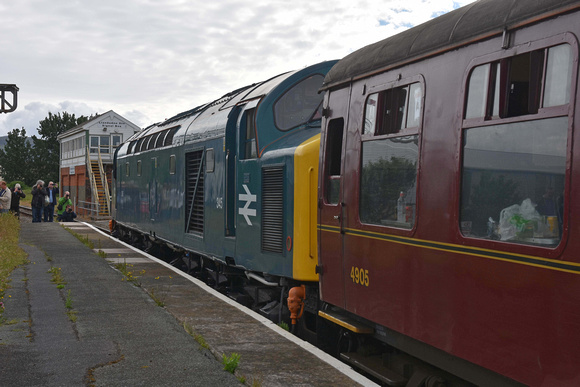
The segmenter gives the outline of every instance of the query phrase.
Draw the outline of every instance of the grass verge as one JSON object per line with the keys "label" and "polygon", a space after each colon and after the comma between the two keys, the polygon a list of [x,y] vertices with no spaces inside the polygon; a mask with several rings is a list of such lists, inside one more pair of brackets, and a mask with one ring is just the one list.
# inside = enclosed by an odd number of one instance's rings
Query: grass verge
{"label": "grass verge", "polygon": [[5,307],[4,302],[5,297],[10,298],[11,296],[9,291],[10,287],[10,275],[13,270],[19,266],[27,263],[27,254],[18,246],[18,242],[20,231],[20,224],[17,218],[10,214],[2,214],[0,217],[0,324],[3,320],[3,312]]}

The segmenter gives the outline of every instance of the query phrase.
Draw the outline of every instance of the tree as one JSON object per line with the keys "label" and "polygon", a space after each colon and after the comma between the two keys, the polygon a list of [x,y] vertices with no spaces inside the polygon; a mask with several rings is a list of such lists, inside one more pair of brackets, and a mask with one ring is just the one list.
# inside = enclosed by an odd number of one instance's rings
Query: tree
{"label": "tree", "polygon": [[70,114],[66,112],[54,114],[49,112],[48,117],[39,122],[38,132],[41,137],[32,136],[34,146],[32,159],[34,163],[33,171],[37,179],[42,179],[46,181],[58,181],[59,175],[60,148],[57,136],[74,127],[87,121],[93,117],[81,116],[76,118],[74,114]]}
{"label": "tree", "polygon": [[15,129],[8,133],[8,137],[4,149],[0,149],[0,173],[7,182],[15,181],[16,180],[25,182],[28,185],[34,185],[34,178],[32,168],[32,161],[30,156],[32,152],[32,147],[26,135],[26,131],[23,127],[22,129]]}

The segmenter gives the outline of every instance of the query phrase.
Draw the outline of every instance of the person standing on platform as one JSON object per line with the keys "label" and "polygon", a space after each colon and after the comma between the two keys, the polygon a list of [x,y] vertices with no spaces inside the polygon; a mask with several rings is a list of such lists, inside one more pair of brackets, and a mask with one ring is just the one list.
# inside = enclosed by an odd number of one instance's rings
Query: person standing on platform
{"label": "person standing on platform", "polygon": [[19,218],[20,214],[19,208],[20,206],[20,200],[21,198],[25,198],[26,196],[22,189],[21,188],[21,184],[17,183],[14,188],[12,192],[12,196],[10,210],[15,216]]}
{"label": "person standing on platform", "polygon": [[7,213],[9,212],[11,204],[11,192],[7,185],[5,181],[0,181],[0,214]]}
{"label": "person standing on platform", "polygon": [[35,185],[32,189],[32,199],[31,204],[33,216],[32,222],[42,222],[42,213],[44,205],[45,197],[47,195],[47,191],[44,187],[44,181],[38,180]]}
{"label": "person standing on platform", "polygon": [[58,200],[57,213],[58,214],[57,221],[60,221],[64,212],[66,211],[67,206],[71,206],[72,208],[72,202],[70,198],[70,192],[66,191],[64,196]]}
{"label": "person standing on platform", "polygon": [[48,185],[47,191],[47,195],[49,198],[49,204],[44,207],[44,222],[53,222],[54,213],[54,209],[57,202],[59,196],[59,192],[58,185],[55,185],[51,180]]}

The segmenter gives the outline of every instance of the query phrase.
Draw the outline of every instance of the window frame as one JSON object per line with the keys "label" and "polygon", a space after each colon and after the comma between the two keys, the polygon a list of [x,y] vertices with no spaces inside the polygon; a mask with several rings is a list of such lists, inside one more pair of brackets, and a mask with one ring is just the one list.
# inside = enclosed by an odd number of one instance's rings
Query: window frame
{"label": "window frame", "polygon": [[[415,198],[418,199],[420,195],[421,158],[422,146],[422,134],[425,118],[425,109],[426,85],[425,78],[421,74],[413,76],[399,79],[388,82],[382,82],[378,85],[369,87],[365,95],[362,109],[363,113],[361,123],[360,121],[361,133],[359,147],[359,177],[356,203],[358,207],[357,216],[357,221],[366,228],[372,229],[383,230],[388,229],[392,232],[400,233],[404,235],[410,235],[414,233],[418,225],[419,221],[420,206],[417,200],[416,200],[412,226],[408,228],[390,224],[381,224],[364,222],[361,218],[360,210],[361,206],[362,177],[363,145],[366,142],[379,141],[387,139],[392,139],[413,136],[417,136],[418,147],[417,148],[417,160],[415,184]],[[421,115],[418,126],[404,127],[395,133],[381,134],[375,134],[378,123],[376,121],[374,130],[368,133],[362,133],[365,126],[367,100],[374,94],[408,86],[409,92],[413,84],[419,84],[422,90],[421,103]],[[405,123],[409,112],[409,101],[411,97],[410,92],[406,99],[405,117]],[[376,117],[378,117],[380,113],[377,106]]]}
{"label": "window frame", "polygon": [[[474,246],[497,249],[502,251],[526,253],[544,256],[548,258],[557,258],[563,250],[569,237],[568,225],[569,219],[571,176],[571,167],[573,135],[573,124],[574,108],[577,102],[575,92],[578,79],[578,68],[573,66],[570,80],[571,84],[568,104],[545,107],[546,74],[549,49],[564,44],[569,44],[572,63],[578,63],[579,57],[579,51],[578,42],[574,35],[566,32],[561,34],[517,45],[503,51],[485,55],[473,59],[467,67],[463,78],[461,98],[461,114],[462,120],[459,130],[461,141],[458,142],[459,150],[459,166],[457,174],[457,206],[455,226],[457,234],[464,243]],[[466,132],[472,129],[542,120],[556,117],[568,117],[566,153],[566,163],[564,179],[564,188],[562,230],[559,243],[553,247],[539,244],[527,244],[489,239],[467,235],[462,230],[462,196],[464,173],[464,160],[465,154],[464,145]],[[538,95],[539,103],[537,112],[509,117],[496,116],[487,114],[483,117],[465,118],[468,101],[468,85],[472,72],[476,67],[490,63],[499,63],[515,56],[533,52],[540,50],[544,51],[540,90]],[[490,111],[489,100],[485,111]],[[488,92],[488,101],[492,94]]]}
{"label": "window frame", "polygon": [[[488,93],[488,97],[486,113],[483,117],[465,118],[465,113],[467,108],[468,84],[472,72],[476,67],[490,63],[499,63],[501,67],[501,61],[520,55],[540,50],[546,50],[552,47],[568,43],[571,47],[571,54],[573,59],[573,63],[577,63],[578,59],[578,43],[574,36],[569,33],[562,34],[511,47],[498,53],[494,53],[474,58],[467,67],[463,78],[461,99],[462,103],[461,118],[462,116],[462,131],[468,128],[499,124],[559,116],[568,115],[569,106],[573,106],[574,87],[571,87],[569,103],[563,105],[543,107],[544,100],[545,78],[547,55],[545,55],[543,73],[541,78],[542,82],[541,91],[539,96],[540,100],[540,105],[537,113],[533,113],[509,117],[501,117],[501,113],[497,116],[487,114],[490,110],[490,93]],[[578,71],[572,70],[572,85],[576,85]],[[501,93],[499,104],[502,103]]]}

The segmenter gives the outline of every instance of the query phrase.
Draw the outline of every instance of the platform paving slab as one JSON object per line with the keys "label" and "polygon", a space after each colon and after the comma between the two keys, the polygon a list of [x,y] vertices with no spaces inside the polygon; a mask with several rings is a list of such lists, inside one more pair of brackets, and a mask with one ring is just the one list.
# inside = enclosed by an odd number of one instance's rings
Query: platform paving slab
{"label": "platform paving slab", "polygon": [[[340,371],[306,349],[308,345],[300,344],[288,339],[289,334],[278,327],[255,318],[208,291],[207,286],[196,282],[156,259],[130,249],[126,245],[99,232],[86,223],[23,223],[20,243],[35,260],[13,273],[13,281],[21,280],[18,287],[13,287],[19,306],[14,308],[14,326],[9,336],[13,344],[0,346],[0,361],[9,359],[8,374],[17,375],[25,371],[26,385],[66,385],[59,382],[75,380],[72,385],[111,386],[120,385],[223,386],[240,385],[238,378],[244,378],[247,385],[270,386],[344,386],[375,385],[367,379]],[[240,354],[241,360],[234,376],[222,370],[221,355]],[[67,283],[64,289],[58,291],[46,272],[50,266],[59,267]],[[69,289],[78,321],[73,324],[62,317],[66,312],[64,304]],[[127,281],[114,266],[120,263],[128,264],[136,278],[137,286]],[[46,304],[61,312],[41,311],[40,298],[36,296],[40,285],[46,290]],[[23,385],[5,376],[0,371],[0,386]],[[65,227],[93,243],[93,250],[80,243]],[[185,331],[184,326],[208,344],[206,350]],[[68,351],[77,355],[54,360],[60,353]],[[40,329],[41,324],[48,327],[59,323],[60,329]],[[4,338],[4,332],[10,328],[0,325],[0,338]],[[63,370],[67,364],[76,370],[67,372]],[[12,354],[23,361],[10,361]],[[41,345],[43,340],[54,345]],[[43,339],[37,337],[41,332]]]}
{"label": "platform paving slab", "polygon": [[[57,223],[22,223],[21,246],[29,255],[30,264],[16,270],[11,277],[13,285],[4,317],[16,323],[0,325],[0,386],[75,386],[79,385],[110,386],[148,385],[163,386],[231,386],[240,384],[235,376],[223,370],[223,365],[207,350],[201,347],[166,309],[160,307],[141,289],[123,281],[123,276],[100,257]],[[52,267],[59,268],[66,283],[64,289],[57,289],[48,270]],[[77,318],[73,324],[67,316],[65,302],[69,295]]]}

